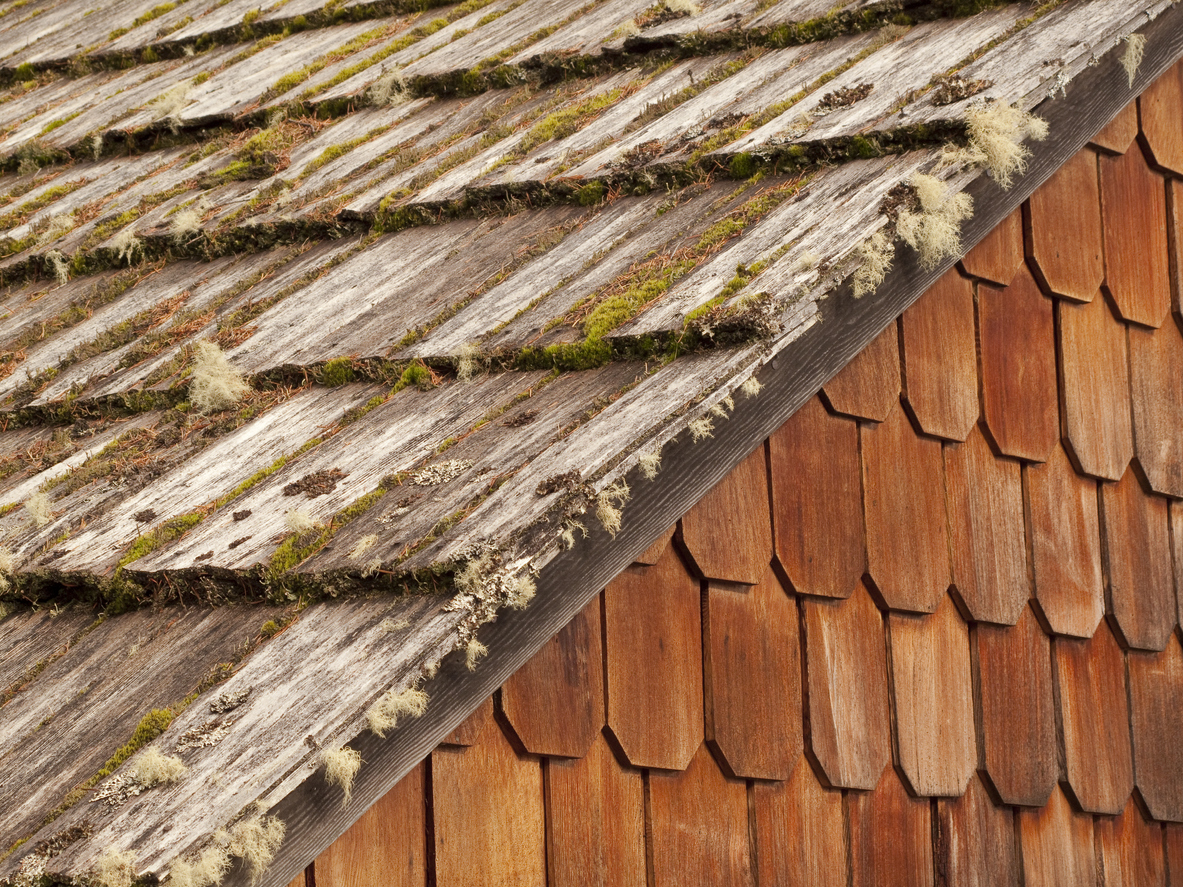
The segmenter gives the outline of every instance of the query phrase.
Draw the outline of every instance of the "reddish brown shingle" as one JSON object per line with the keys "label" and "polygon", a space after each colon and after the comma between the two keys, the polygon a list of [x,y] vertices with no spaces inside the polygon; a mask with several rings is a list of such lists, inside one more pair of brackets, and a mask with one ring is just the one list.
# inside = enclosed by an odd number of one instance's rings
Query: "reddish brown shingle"
{"label": "reddish brown shingle", "polygon": [[765,449],[762,445],[752,453],[682,518],[680,539],[704,578],[755,585],[761,580],[772,555],[772,533],[768,503],[768,475]]}
{"label": "reddish brown shingle", "polygon": [[757,856],[759,884],[807,884],[819,887],[846,887],[848,880],[847,842],[843,811],[843,796],[840,791],[824,788],[818,781],[808,761],[802,757],[789,780],[781,782],[755,782],[752,790],[758,851]]}
{"label": "reddish brown shingle", "polygon": [[1140,129],[1154,164],[1164,171],[1183,176],[1183,127],[1180,123],[1183,119],[1183,64],[1177,64],[1154,82],[1137,100]]}
{"label": "reddish brown shingle", "polygon": [[1104,278],[1101,211],[1096,155],[1086,150],[1080,152],[1060,167],[1047,182],[1034,192],[1027,203],[1025,216],[1027,252],[1033,268],[1047,292],[1077,301],[1092,301]]}
{"label": "reddish brown shingle", "polygon": [[1000,286],[1007,286],[1024,261],[1023,221],[1021,209],[1016,209],[962,258],[960,266],[967,275],[985,280]]}
{"label": "reddish brown shingle", "polygon": [[831,409],[840,414],[877,422],[881,422],[888,416],[900,393],[900,378],[897,330],[895,323],[889,325],[848,364],[822,388],[822,393]]}

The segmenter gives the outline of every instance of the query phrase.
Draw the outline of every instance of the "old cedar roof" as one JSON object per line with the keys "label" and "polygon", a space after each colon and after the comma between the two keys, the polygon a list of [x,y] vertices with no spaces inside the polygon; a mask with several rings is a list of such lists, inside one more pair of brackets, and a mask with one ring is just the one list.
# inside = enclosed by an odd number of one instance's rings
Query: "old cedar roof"
{"label": "old cedar roof", "polygon": [[[478,2],[421,11],[417,3],[289,3],[262,13],[249,3],[123,4],[90,17],[74,2],[0,6],[7,244],[4,260],[0,533],[5,547],[0,816],[0,875],[81,876],[108,845],[135,849],[137,873],[154,878],[259,802],[289,824],[288,844],[263,881],[283,884],[771,429],[777,426],[957,257],[949,250],[930,268],[899,242],[893,270],[875,291],[855,301],[849,283],[875,233],[892,227],[916,171],[931,172],[977,200],[961,239],[968,248],[1183,50],[1180,12],[1165,0],[1000,6],[963,18],[950,4],[709,2],[694,15],[644,3]],[[1037,112],[1052,124],[1025,177],[1003,192],[977,164],[938,164],[943,145],[966,143],[966,111],[987,99]],[[166,751],[184,745],[190,778],[113,803],[95,799],[126,755],[161,732]],[[204,415],[187,402],[196,343],[215,340],[252,385],[236,408]],[[379,696],[427,681],[428,713],[381,739],[366,731],[366,711]],[[352,805],[343,810],[318,777],[320,748],[349,741],[366,759]],[[470,674],[456,649],[480,653],[475,636],[492,651]]]}

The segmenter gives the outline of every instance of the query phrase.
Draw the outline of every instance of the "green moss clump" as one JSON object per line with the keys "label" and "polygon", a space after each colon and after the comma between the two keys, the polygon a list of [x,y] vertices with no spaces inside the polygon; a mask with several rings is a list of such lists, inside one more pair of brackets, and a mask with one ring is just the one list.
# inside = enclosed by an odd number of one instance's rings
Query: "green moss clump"
{"label": "green moss clump", "polygon": [[593,206],[597,205],[603,201],[605,196],[606,190],[604,184],[599,181],[592,181],[580,188],[576,193],[576,198],[579,204],[583,206]]}
{"label": "green moss clump", "polygon": [[356,381],[357,376],[351,359],[347,357],[342,357],[327,361],[322,367],[317,375],[317,380],[320,384],[330,387],[338,387]]}
{"label": "green moss clump", "polygon": [[26,62],[18,65],[14,72],[14,76],[17,81],[26,82],[32,81],[35,77],[35,71],[31,63]]}
{"label": "green moss clump", "polygon": [[281,631],[281,627],[275,620],[268,620],[260,627],[260,635],[264,640],[269,640]]}
{"label": "green moss clump", "polygon": [[861,135],[857,135],[851,138],[848,155],[854,158],[867,159],[879,156],[882,152],[873,141]]}
{"label": "green moss clump", "polygon": [[170,708],[152,710],[142,718],[129,741],[117,750],[114,754],[92,778],[94,784],[110,775],[123,763],[139,750],[162,734],[174,720],[175,714]]}
{"label": "green moss clump", "polygon": [[733,179],[746,179],[751,177],[756,171],[756,164],[752,155],[747,152],[743,152],[734,156],[731,161],[730,166],[730,173]]}

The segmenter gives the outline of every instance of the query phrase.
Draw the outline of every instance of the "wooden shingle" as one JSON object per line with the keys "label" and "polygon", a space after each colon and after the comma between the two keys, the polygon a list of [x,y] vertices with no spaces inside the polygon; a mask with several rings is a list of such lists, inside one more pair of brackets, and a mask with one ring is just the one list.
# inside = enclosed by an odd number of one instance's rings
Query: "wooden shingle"
{"label": "wooden shingle", "polygon": [[891,767],[885,769],[874,791],[852,793],[847,797],[850,834],[851,884],[855,887],[932,887],[934,876],[931,834],[930,804],[924,799],[911,798],[895,772]]}
{"label": "wooden shingle", "polygon": [[1021,268],[1008,287],[999,289],[985,284],[978,285],[978,319],[983,409],[987,427],[998,451],[1005,455],[1037,461],[1045,461],[1059,436],[1053,312],[1051,300],[1044,296],[1027,270]]}
{"label": "wooden shingle", "polygon": [[900,389],[900,367],[896,324],[891,323],[833,378],[823,386],[822,395],[832,410],[839,414],[880,423],[887,417],[898,400]]}
{"label": "wooden shingle", "polygon": [[[936,609],[949,584],[947,529],[944,511],[944,485],[941,448],[939,442],[916,435],[901,406],[897,405],[880,424],[860,427],[868,571],[882,600],[892,609],[931,612]],[[900,465],[908,465],[908,471],[900,471]]]}
{"label": "wooden shingle", "polygon": [[452,731],[442,740],[440,744],[467,747],[477,744],[486,727],[494,721],[494,705],[491,695],[480,704]]}
{"label": "wooden shingle", "polygon": [[1183,651],[1176,636],[1172,635],[1161,653],[1130,652],[1128,656],[1131,708],[1131,731],[1133,743],[1136,786],[1152,816],[1159,820],[1183,822],[1183,743],[1178,742],[1183,728]]}
{"label": "wooden shingle", "polygon": [[1018,813],[1018,829],[1023,865],[1024,884],[1028,887],[1074,887],[1078,885],[1096,883],[1096,866],[1092,817],[1073,811],[1069,802],[1057,786],[1046,805],[1036,809],[1020,809]]}
{"label": "wooden shingle", "polygon": [[758,884],[807,884],[819,887],[846,887],[848,881],[847,842],[843,811],[843,796],[840,791],[824,788],[816,778],[808,761],[802,757],[789,780],[777,782],[757,781],[752,790],[757,840]]}
{"label": "wooden shingle", "polygon": [[633,766],[684,769],[703,740],[701,608],[700,583],[690,575],[671,544],[654,567],[625,569],[604,591],[604,627],[607,691],[607,725]]}
{"label": "wooden shingle", "polygon": [[1124,154],[1136,137],[1138,132],[1138,117],[1136,105],[1131,103],[1124,106],[1109,123],[1090,139],[1089,144],[1114,154]]}
{"label": "wooden shingle", "polygon": [[843,598],[852,592],[866,566],[857,425],[852,420],[831,415],[816,397],[810,399],[769,438],[774,535],[777,560],[796,593]]}
{"label": "wooden shingle", "polygon": [[1077,804],[1089,813],[1115,814],[1123,808],[1133,789],[1134,779],[1124,656],[1107,623],[1102,623],[1091,639],[1056,638],[1053,650],[1058,694],[1059,722],[1062,726],[1066,781]]}
{"label": "wooden shingle", "polygon": [[1142,472],[1153,492],[1183,498],[1183,338],[1176,323],[1168,322],[1156,331],[1133,326],[1129,328],[1130,379],[1135,451]]}
{"label": "wooden shingle", "polygon": [[1122,812],[1115,818],[1099,817],[1094,824],[1100,883],[1107,885],[1145,885],[1149,887],[1165,887],[1165,863],[1162,827],[1159,823],[1145,820],[1135,801],[1131,798]]}
{"label": "wooden shingle", "polygon": [[745,591],[710,583],[706,594],[704,621],[704,662],[706,678],[706,737],[734,776],[748,778],[787,780],[802,754],[801,665],[797,608],[769,566],[761,583]]}
{"label": "wooden shingle", "polygon": [[704,578],[752,585],[761,580],[772,557],[772,532],[768,502],[768,472],[765,446],[760,446],[680,519],[680,538]]}
{"label": "wooden shingle", "polygon": [[1104,278],[1102,221],[1096,154],[1083,149],[1058,169],[1029,199],[1025,215],[1027,252],[1036,275],[1048,292],[1075,301],[1092,301]]}
{"label": "wooden shingle", "polygon": [[873,789],[891,758],[888,681],[883,619],[862,582],[846,601],[802,600],[805,655],[809,713],[809,748],[831,786],[869,790]]}
{"label": "wooden shingle", "polygon": [[994,804],[979,777],[976,773],[971,779],[963,796],[957,799],[941,799],[937,801],[936,871],[938,883],[964,885],[968,887],[991,887],[998,885],[1013,887],[1019,883],[1019,862],[1015,844],[1015,828],[1012,808]]}
{"label": "wooden shingle", "polygon": [[963,441],[977,419],[979,410],[972,282],[950,269],[901,316],[901,333],[903,344],[905,401],[918,426],[924,433],[950,440]]}
{"label": "wooden shingle", "polygon": [[1183,65],[1177,63],[1160,77],[1139,96],[1137,103],[1140,130],[1154,164],[1165,172],[1183,175],[1183,129],[1179,126],[1183,117]]}
{"label": "wooden shingle", "polygon": [[1008,286],[1024,259],[1023,222],[1021,209],[1015,209],[961,259],[960,266],[966,275],[985,280],[998,286]]}

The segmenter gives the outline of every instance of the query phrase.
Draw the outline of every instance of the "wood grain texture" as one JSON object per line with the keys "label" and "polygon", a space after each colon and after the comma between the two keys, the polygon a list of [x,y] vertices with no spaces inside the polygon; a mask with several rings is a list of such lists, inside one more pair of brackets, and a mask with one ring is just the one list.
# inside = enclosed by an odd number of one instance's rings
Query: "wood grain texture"
{"label": "wood grain texture", "polygon": [[938,441],[920,437],[914,432],[901,406],[895,407],[881,424],[860,428],[868,566],[869,573],[880,596],[891,609],[932,613],[948,587],[950,578],[941,447]]}
{"label": "wood grain texture", "polygon": [[1051,178],[1030,196],[1024,218],[1026,251],[1037,278],[1048,293],[1076,301],[1089,302],[1095,297],[1104,278],[1103,237],[1096,154],[1088,150],[1082,150],[1060,167]]}
{"label": "wood grain texture", "polygon": [[747,792],[744,781],[729,779],[721,772],[707,746],[702,744],[683,773],[651,773],[648,782],[649,800],[650,852],[654,887],[670,887],[681,884],[709,884],[727,887],[749,887],[754,884],[749,841]]}
{"label": "wood grain texture", "polygon": [[974,314],[973,284],[953,270],[945,274],[903,314],[900,322],[903,348],[904,402],[917,425],[924,433],[949,440],[963,441],[977,419],[979,412]]}
{"label": "wood grain texture", "polygon": [[426,763],[422,762],[402,779],[317,858],[314,864],[315,884],[319,887],[422,887],[426,884],[426,814],[425,783]]}
{"label": "wood grain texture", "polygon": [[1019,883],[1019,866],[1015,843],[1015,831],[1012,809],[994,805],[979,777],[976,773],[971,778],[964,795],[958,799],[942,799],[937,802],[937,827],[935,861],[937,874],[937,883],[967,887],[993,887],[1000,884],[1013,887]]}
{"label": "wood grain texture", "polygon": [[677,528],[676,524],[671,526],[665,531],[643,552],[636,556],[633,563],[645,566],[651,566],[657,563],[671,540]]}
{"label": "wood grain texture", "polygon": [[892,689],[897,761],[913,792],[923,797],[960,797],[978,760],[975,736],[973,694],[968,630],[950,597],[946,596],[932,615],[918,616],[892,613],[888,619]]}
{"label": "wood grain texture", "polygon": [[1022,856],[1025,887],[1077,887],[1084,884],[1095,884],[1097,879],[1092,816],[1074,812],[1068,800],[1057,785],[1044,808],[1023,808],[1018,811],[1018,833]]}
{"label": "wood grain texture", "polygon": [[1130,397],[1132,408],[1135,452],[1142,474],[1153,491],[1176,497],[1183,497],[1183,338],[1176,323],[1167,321],[1156,331],[1133,326],[1128,329],[1130,366]]}
{"label": "wood grain texture", "polygon": [[844,598],[851,593],[866,567],[857,426],[853,420],[832,416],[815,396],[769,437],[774,536],[777,562],[794,590],[799,594]]}
{"label": "wood grain texture", "polygon": [[1165,172],[1183,175],[1183,111],[1183,65],[1177,64],[1162,75],[1138,97],[1137,103],[1139,127],[1154,165]]}
{"label": "wood grain texture", "polygon": [[1065,451],[1057,444],[1044,465],[1024,465],[1025,501],[1031,544],[1036,602],[1044,621],[1054,633],[1086,638],[1091,637],[1104,612],[1104,591],[1097,486],[1096,482],[1076,474]]}
{"label": "wood grain texture", "polygon": [[789,780],[780,782],[757,782],[752,786],[757,848],[758,884],[815,885],[819,887],[846,887],[848,882],[847,840],[844,824],[842,792],[821,786],[807,759],[801,758]]}
{"label": "wood grain texture", "polygon": [[868,790],[876,785],[891,756],[887,665],[883,621],[865,585],[861,582],[847,601],[802,600],[808,705],[809,749],[830,786]]}
{"label": "wood grain texture", "polygon": [[1183,628],[1183,504],[1173,501],[1169,505],[1169,520],[1170,524],[1176,594],[1176,603],[1178,611],[1178,624]]}
{"label": "wood grain texture", "polygon": [[761,580],[772,557],[772,532],[769,508],[767,456],[764,446],[759,446],[701,500],[683,516],[680,522],[680,539],[705,579],[754,584]]}
{"label": "wood grain texture", "polygon": [[1103,540],[1109,582],[1108,595],[1109,608],[1127,645],[1136,649],[1162,651],[1176,622],[1177,614],[1172,593],[1173,581],[1168,520],[1168,504],[1165,498],[1144,493],[1132,468],[1118,484],[1103,484],[1101,498],[1104,522]]}
{"label": "wood grain texture", "polygon": [[911,798],[893,768],[887,767],[873,792],[848,793],[847,800],[850,836],[851,880],[852,887],[928,887],[934,883],[934,862],[932,853],[930,807],[927,800]]}
{"label": "wood grain texture", "polygon": [[762,582],[744,592],[710,583],[707,593],[704,621],[705,720],[706,737],[732,777],[787,780],[800,758],[803,747],[801,705],[801,663],[797,607],[785,592],[771,567],[767,568]]}
{"label": "wood grain texture", "polygon": [[1183,732],[1183,651],[1176,636],[1172,635],[1162,653],[1129,652],[1128,656],[1131,708],[1131,730],[1134,751],[1135,783],[1151,815],[1158,820],[1183,822],[1183,742],[1178,741]]}
{"label": "wood grain texture", "polygon": [[1024,259],[1023,219],[1021,210],[1015,210],[1005,217],[1001,222],[961,259],[959,266],[965,274],[1001,286],[1008,286]]}
{"label": "wood grain texture", "polygon": [[1089,140],[1089,144],[1114,154],[1124,154],[1137,136],[1138,130],[1138,118],[1136,105],[1132,101],[1124,106],[1108,124]]}
{"label": "wood grain texture", "polygon": [[1053,651],[1065,758],[1065,773],[1067,784],[1077,804],[1087,813],[1115,814],[1123,808],[1133,789],[1134,779],[1124,656],[1107,623],[1102,624],[1091,639],[1056,638]]}
{"label": "wood grain texture", "polygon": [[645,887],[644,791],[642,774],[618,763],[606,739],[600,734],[585,756],[579,759],[547,759],[546,764],[546,799],[548,887]]}
{"label": "wood grain texture", "polygon": [[1123,319],[1151,327],[1160,327],[1170,308],[1170,294],[1166,224],[1165,185],[1162,176],[1150,169],[1140,147],[1135,146],[1120,157],[1099,157],[1106,272],[1105,286]]}
{"label": "wood grain texture", "polygon": [[306,870],[296,875],[296,877],[289,882],[288,887],[306,887],[307,881]]}
{"label": "wood grain texture", "polygon": [[1108,480],[1119,480],[1133,455],[1133,435],[1130,417],[1130,390],[1125,325],[1114,317],[1105,299],[1099,298],[1088,304],[1078,305],[1062,302],[1057,306],[1064,434],[1074,462],[1084,474]]}
{"label": "wood grain texture", "polygon": [[1169,271],[1173,310],[1177,316],[1183,315],[1183,182],[1173,179],[1168,181],[1167,188]]}
{"label": "wood grain texture", "polygon": [[435,870],[438,884],[483,886],[491,881],[524,885],[546,885],[545,821],[541,762],[517,755],[501,730],[497,727],[484,731],[477,745],[460,749],[441,747],[431,754],[432,798]]}
{"label": "wood grain texture", "polygon": [[1168,874],[1167,882],[1170,887],[1180,887],[1183,883],[1183,826],[1168,824],[1164,826],[1165,838],[1165,852]]}
{"label": "wood grain texture", "polygon": [[888,416],[900,393],[900,375],[897,330],[894,323],[889,325],[835,376],[822,387],[822,395],[834,412],[860,419],[881,422]]}
{"label": "wood grain texture", "polygon": [[1005,455],[1041,462],[1046,460],[1059,435],[1054,326],[1052,302],[1042,294],[1028,271],[1024,267],[1016,274],[1009,287],[1000,289],[984,284],[978,285],[978,317],[983,411],[988,430],[997,450]]}
{"label": "wood grain texture", "polygon": [[494,721],[494,707],[492,695],[481,703],[450,733],[442,740],[440,744],[466,747],[477,744],[486,727]]}
{"label": "wood grain texture", "polygon": [[599,734],[604,722],[603,667],[599,599],[593,599],[570,623],[553,638],[524,666],[502,685],[500,699],[501,709],[525,750],[534,754],[564,757],[582,757]]}
{"label": "wood grain texture", "polygon": [[986,773],[998,797],[1006,804],[1038,807],[1046,803],[1058,775],[1056,720],[1049,642],[1030,609],[1025,608],[1013,628],[979,624],[974,632],[976,641],[977,683],[980,688],[981,735]]}
{"label": "wood grain texture", "polygon": [[952,562],[952,577],[958,599],[974,620],[1011,625],[1018,619],[1030,594],[1026,553],[1021,468],[1017,461],[995,457],[979,428],[975,428],[964,443],[946,446],[944,450],[948,516]]}
{"label": "wood grain texture", "polygon": [[604,629],[607,684],[607,723],[627,758],[635,766],[684,770],[703,739],[703,688],[699,582],[689,575],[673,546],[669,546],[656,566],[645,568],[629,568],[610,583],[604,593]]}
{"label": "wood grain texture", "polygon": [[1165,874],[1164,839],[1162,827],[1159,823],[1146,821],[1132,797],[1117,818],[1098,817],[1094,824],[1094,828],[1100,883],[1108,887],[1165,887]]}

